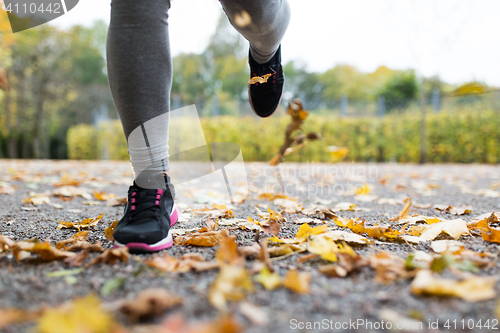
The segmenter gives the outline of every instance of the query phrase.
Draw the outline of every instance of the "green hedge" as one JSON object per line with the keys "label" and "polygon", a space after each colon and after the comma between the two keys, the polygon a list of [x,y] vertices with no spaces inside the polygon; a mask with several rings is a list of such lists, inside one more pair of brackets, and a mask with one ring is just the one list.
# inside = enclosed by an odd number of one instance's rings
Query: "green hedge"
{"label": "green hedge", "polygon": [[[332,145],[348,147],[349,151],[348,161],[377,161],[418,162],[420,157],[420,114],[416,111],[397,115],[390,115],[380,118],[346,118],[312,115],[305,121],[304,132],[314,131],[322,134],[324,140],[313,142],[301,150],[286,157],[286,161],[301,161],[328,162],[332,160],[326,148]],[[427,117],[427,130],[428,158],[429,162],[500,163],[500,113],[490,110],[465,110],[451,112],[429,113]],[[254,117],[244,117],[222,116],[213,118],[202,118],[202,125],[208,142],[232,142],[240,145],[245,161],[268,161],[276,154],[283,140],[285,128],[290,118],[283,116],[276,116],[269,119],[258,119]],[[100,129],[86,125],[74,126],[68,133],[68,143],[69,157],[73,159],[99,159],[105,157],[112,159],[128,159],[126,144],[119,121],[115,121],[101,125]]]}

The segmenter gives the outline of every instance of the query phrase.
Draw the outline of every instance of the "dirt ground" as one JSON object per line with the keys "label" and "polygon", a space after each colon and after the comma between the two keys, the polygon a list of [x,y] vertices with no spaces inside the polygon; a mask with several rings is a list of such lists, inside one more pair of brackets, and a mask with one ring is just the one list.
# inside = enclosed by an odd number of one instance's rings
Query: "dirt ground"
{"label": "dirt ground", "polygon": [[[234,213],[234,217],[223,219],[217,230],[228,228],[239,246],[252,245],[256,231],[236,227],[249,217],[259,220],[257,208],[264,212],[269,208],[278,212],[284,210],[270,193],[283,193],[290,198],[297,198],[301,206],[322,205],[333,209],[338,217],[365,220],[365,226],[386,225],[398,230],[404,225],[388,220],[397,216],[404,207],[403,200],[409,196],[413,204],[408,216],[416,214],[445,220],[462,219],[469,223],[479,215],[500,211],[500,166],[474,165],[425,165],[385,164],[283,164],[279,178],[275,169],[260,163],[246,163],[246,177],[241,167],[228,175],[233,197],[242,199],[248,189],[248,195],[243,203],[230,205],[223,179],[197,171],[207,167],[199,163],[176,163],[171,175],[192,173],[192,181],[177,186],[177,202],[182,212],[180,221],[174,228],[179,231],[205,227],[206,214],[194,212],[201,208],[226,203]],[[367,264],[343,277],[331,277],[320,272],[318,268],[330,262],[319,257],[297,263],[298,259],[310,254],[297,252],[286,256],[272,258],[272,265],[282,278],[291,270],[310,274],[310,291],[302,295],[284,287],[268,290],[254,280],[254,290],[241,301],[229,302],[229,311],[246,332],[305,332],[322,331],[345,332],[465,332],[494,331],[498,330],[497,309],[498,297],[472,302],[460,298],[434,295],[423,296],[412,293],[411,286],[414,276],[400,277],[385,283],[379,282],[373,265]],[[36,239],[54,244],[75,234],[75,229],[56,229],[61,221],[79,221],[105,213],[97,225],[89,229],[88,241],[94,243],[100,241],[104,248],[111,248],[113,243],[106,239],[104,231],[113,222],[121,217],[123,206],[107,206],[105,201],[97,200],[94,191],[124,197],[133,176],[128,162],[38,161],[0,160],[0,194],[0,212],[0,234],[16,241]],[[163,288],[175,295],[183,297],[183,303],[142,324],[157,324],[179,313],[190,323],[207,322],[219,317],[219,311],[209,302],[208,293],[219,272],[215,269],[200,272],[168,273],[147,266],[144,262],[154,255],[134,255],[125,263],[91,265],[72,277],[49,274],[74,268],[60,260],[44,261],[37,258],[17,261],[11,251],[0,252],[0,310],[15,308],[34,310],[42,306],[51,307],[94,293],[106,305],[122,299],[134,299],[140,291],[151,288]],[[446,268],[435,276],[457,280],[478,276],[495,278],[499,275],[498,244],[483,240],[479,233],[463,234],[458,240],[466,250],[485,254],[485,264],[472,271]],[[389,252],[405,260],[410,254],[421,251],[435,257],[430,241],[415,243],[365,236],[371,243],[363,245],[349,243],[357,254],[367,260],[380,253]],[[351,230],[339,227],[335,220],[319,215],[283,212],[284,221],[277,236],[281,239],[294,237],[304,221],[312,226],[327,225],[333,230]],[[187,253],[200,253],[206,261],[213,261],[219,247],[176,246],[161,253],[178,258]],[[53,196],[54,191],[70,185],[87,190],[90,196]],[[422,322],[422,329],[387,330],[387,322],[395,323],[404,321]],[[36,320],[31,323],[15,323],[2,329],[6,332],[24,332],[37,325]],[[251,305],[259,314],[262,324],[241,312],[241,302]],[[121,285],[106,294],[102,288],[109,280],[123,278]],[[46,191],[50,201],[36,205],[24,199],[43,196]],[[243,265],[252,273],[259,258],[247,258]],[[459,207],[470,206],[470,213],[456,215],[448,206]],[[123,315],[117,314],[116,319],[125,327],[135,330]],[[100,254],[91,253],[85,264]],[[260,239],[272,236],[261,231]],[[494,290],[499,291],[499,282],[494,282]],[[445,234],[436,239],[452,239]],[[490,328],[482,327],[488,319]],[[319,322],[324,325],[314,327],[314,322]]]}

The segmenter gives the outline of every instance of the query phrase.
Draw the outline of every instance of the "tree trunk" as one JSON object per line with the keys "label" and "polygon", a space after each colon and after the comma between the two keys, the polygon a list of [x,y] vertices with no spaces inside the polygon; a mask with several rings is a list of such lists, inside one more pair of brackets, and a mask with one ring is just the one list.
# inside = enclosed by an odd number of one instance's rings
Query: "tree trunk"
{"label": "tree trunk", "polygon": [[33,150],[34,158],[40,158],[44,157],[42,149],[42,133],[41,133],[44,104],[45,88],[46,80],[41,78],[38,85],[35,89],[36,90],[34,95],[36,96],[35,107],[34,127],[33,136]]}
{"label": "tree trunk", "polygon": [[[10,158],[18,158],[17,149],[17,138],[14,131],[12,129],[12,121],[11,106],[12,84],[9,89],[5,90],[4,98],[5,114],[5,128],[7,141],[7,156]],[[6,78],[10,83],[9,76],[9,71],[6,71]]]}

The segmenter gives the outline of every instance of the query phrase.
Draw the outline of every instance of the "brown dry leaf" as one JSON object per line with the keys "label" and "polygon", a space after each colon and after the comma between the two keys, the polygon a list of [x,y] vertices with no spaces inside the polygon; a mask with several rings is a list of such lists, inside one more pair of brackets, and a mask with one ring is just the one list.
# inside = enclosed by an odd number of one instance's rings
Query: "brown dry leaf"
{"label": "brown dry leaf", "polygon": [[182,304],[183,298],[172,294],[164,289],[157,288],[153,289],[148,289],[140,292],[135,299],[126,301],[119,307],[119,311],[123,314],[128,317],[129,321],[133,323],[146,319],[150,319],[162,315],[167,310],[175,306]]}
{"label": "brown dry leaf", "polygon": [[[350,273],[359,269],[369,264],[368,260],[363,258],[353,251],[348,253],[338,253],[337,256],[338,261],[336,264],[332,264],[321,266],[319,269],[321,273],[334,277],[345,277]],[[344,246],[348,246],[345,243]]]}
{"label": "brown dry leaf", "polygon": [[89,252],[90,251],[86,249],[82,251],[75,256],[74,257],[65,259],[64,262],[70,266],[75,267],[79,267],[83,264],[84,260],[88,257]]}
{"label": "brown dry leaf", "polygon": [[118,248],[108,249],[106,250],[101,254],[89,263],[86,267],[92,266],[92,265],[100,263],[109,264],[113,265],[114,264],[119,260],[123,262],[123,263],[127,262],[130,256],[129,252],[127,247],[116,247]]}
{"label": "brown dry leaf", "polygon": [[268,268],[270,272],[274,272],[274,268],[272,265],[270,261],[270,256],[268,250],[268,243],[267,239],[264,239],[261,243],[261,250],[259,254],[259,260]]}
{"label": "brown dry leaf", "polygon": [[310,207],[302,211],[302,214],[309,216],[314,216],[318,215],[319,216],[323,219],[333,219],[338,218],[336,214],[333,210],[326,206],[322,205],[310,205]]}
{"label": "brown dry leaf", "polygon": [[307,254],[309,255],[304,255],[297,259],[297,264],[300,264],[310,260],[315,259],[319,257],[319,255],[315,254]]}
{"label": "brown dry leaf", "polygon": [[107,201],[113,198],[115,198],[117,197],[116,194],[107,194],[103,191],[100,191],[94,190],[94,196],[96,200],[103,201]]}
{"label": "brown dry leaf", "polygon": [[405,261],[397,255],[387,252],[380,252],[375,255],[372,255],[369,260],[371,267],[375,269],[376,274],[375,281],[381,283],[388,283],[400,278],[406,279],[411,276],[411,273],[406,270]]}
{"label": "brown dry leaf", "polygon": [[270,217],[267,221],[263,222],[260,223],[261,229],[266,233],[270,233],[274,235],[278,235],[280,231],[281,226],[278,220],[274,219]]}
{"label": "brown dry leaf", "polygon": [[107,240],[110,241],[114,241],[114,239],[113,234],[117,226],[119,221],[117,220],[116,220],[108,226],[105,230],[104,234]]}
{"label": "brown dry leaf", "polygon": [[22,309],[10,308],[0,309],[0,330],[6,328],[11,325],[18,323],[22,323],[26,324],[31,322],[35,320],[43,314],[43,309],[32,311]]}
{"label": "brown dry leaf", "polygon": [[115,198],[111,198],[106,201],[106,205],[107,207],[124,206],[126,205],[128,201],[127,197],[117,197]]}
{"label": "brown dry leaf", "polygon": [[252,245],[248,246],[242,246],[238,247],[238,250],[240,254],[246,258],[247,257],[254,257],[259,255],[261,248],[261,246],[256,242],[255,241]]}
{"label": "brown dry leaf", "polygon": [[494,298],[496,295],[494,288],[496,282],[496,278],[489,277],[487,278],[474,276],[460,281],[435,277],[431,271],[427,270],[420,270],[417,274],[410,286],[412,293],[416,295],[454,296],[464,299],[465,301],[472,302],[482,301]]}
{"label": "brown dry leaf", "polygon": [[0,252],[9,250],[14,246],[15,242],[11,239],[8,237],[1,235],[0,236]]}
{"label": "brown dry leaf", "polygon": [[193,233],[176,237],[174,240],[174,245],[191,245],[208,247],[212,247],[218,245],[221,237],[228,236],[229,234],[227,229],[221,229],[223,230],[198,233]]}
{"label": "brown dry leaf", "polygon": [[62,228],[74,228],[79,230],[82,228],[89,228],[97,225],[98,223],[102,218],[104,214],[105,213],[103,213],[98,216],[94,218],[87,218],[80,222],[68,222],[60,221],[60,223],[57,228],[58,230]]}
{"label": "brown dry leaf", "polygon": [[59,182],[56,182],[52,184],[52,185],[56,187],[71,186],[78,186],[83,182],[81,181],[76,179],[70,174],[66,174],[68,173],[61,175],[60,180]]}
{"label": "brown dry leaf", "polygon": [[[161,327],[157,333],[239,333],[243,332],[243,327],[236,321],[232,315],[224,315],[211,322],[205,322],[193,324],[188,324],[181,313],[175,315],[171,316],[161,324]],[[150,330],[146,331],[149,333]]]}
{"label": "brown dry leaf", "polygon": [[43,243],[35,243],[33,247],[32,247],[30,251],[39,255],[45,261],[59,260],[63,260],[69,258],[75,257],[77,255],[74,253],[57,249],[47,242]]}
{"label": "brown dry leaf", "polygon": [[210,218],[208,218],[205,222],[206,226],[196,232],[200,233],[213,231],[217,231],[216,230],[218,226],[218,218],[215,222]]}
{"label": "brown dry leaf", "polygon": [[67,239],[62,241],[58,241],[56,244],[56,248],[58,249],[62,249],[66,250],[66,247],[69,246],[76,244],[78,242],[82,242],[86,241],[89,233],[89,231],[80,231],[71,237]]}
{"label": "brown dry leaf", "polygon": [[399,221],[399,220],[408,218],[408,217],[412,202],[410,197],[408,197],[403,201],[405,202],[405,206],[404,207],[400,212],[397,217],[388,220],[393,221]]}
{"label": "brown dry leaf", "polygon": [[224,265],[221,269],[216,279],[210,289],[208,296],[210,303],[216,308],[221,311],[227,311],[227,301],[237,301],[243,299],[247,293],[252,292],[254,288],[252,282],[246,269],[241,266],[232,266]]}
{"label": "brown dry leaf", "polygon": [[310,273],[306,272],[299,272],[296,270],[289,270],[286,275],[283,282],[283,286],[297,293],[304,294],[310,293],[310,283],[311,277]]}
{"label": "brown dry leaf", "polygon": [[219,243],[220,247],[216,253],[216,259],[219,263],[223,264],[236,265],[242,265],[244,262],[244,257],[240,255],[236,241],[235,243],[236,236],[231,236],[227,234],[221,234]]}
{"label": "brown dry leaf", "polygon": [[310,240],[307,244],[307,251],[311,253],[317,254],[321,256],[321,258],[329,261],[336,262],[338,258],[337,254],[341,253],[345,253],[356,257],[356,254],[352,248],[345,243],[343,244],[338,244],[322,235],[320,235]]}
{"label": "brown dry leaf", "polygon": [[154,267],[164,272],[183,273],[193,270],[197,272],[218,268],[220,263],[214,261],[206,262],[203,256],[199,254],[195,253],[187,253],[179,259],[166,255],[160,256],[156,256],[146,261],[145,264],[149,266]]}

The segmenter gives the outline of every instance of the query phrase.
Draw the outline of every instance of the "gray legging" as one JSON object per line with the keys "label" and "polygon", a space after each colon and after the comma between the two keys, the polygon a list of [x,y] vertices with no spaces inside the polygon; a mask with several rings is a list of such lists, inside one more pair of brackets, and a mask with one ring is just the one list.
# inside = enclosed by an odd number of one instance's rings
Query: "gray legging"
{"label": "gray legging", "polygon": [[[172,82],[172,63],[170,51],[168,31],[168,12],[170,8],[170,0],[111,0],[111,20],[108,33],[107,46],[107,58],[109,81],[113,98],[121,119],[127,140],[131,133],[142,126],[142,130],[146,136],[143,124],[150,120],[170,111],[170,93]],[[273,56],[282,40],[290,19],[290,10],[287,0],[220,0],[224,10],[234,28],[250,42],[250,51],[257,62],[265,63]],[[143,150],[149,149],[148,154],[142,154],[140,147],[132,149],[129,141],[129,150],[133,167],[137,174],[137,169],[144,170],[149,162],[147,156],[161,162],[163,170],[168,170],[168,116],[162,118],[167,119],[164,125],[164,136],[144,138],[147,145]],[[244,11],[251,17],[251,24],[241,27],[236,24],[238,15],[245,17]]]}

